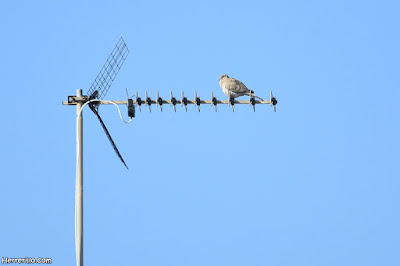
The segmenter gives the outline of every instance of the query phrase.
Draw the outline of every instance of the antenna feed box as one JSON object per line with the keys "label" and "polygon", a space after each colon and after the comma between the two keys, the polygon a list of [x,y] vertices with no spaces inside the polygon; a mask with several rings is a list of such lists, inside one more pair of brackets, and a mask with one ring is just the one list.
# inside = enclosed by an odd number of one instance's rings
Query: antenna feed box
{"label": "antenna feed box", "polygon": [[134,118],[135,116],[135,106],[132,99],[128,99],[128,115],[130,118]]}

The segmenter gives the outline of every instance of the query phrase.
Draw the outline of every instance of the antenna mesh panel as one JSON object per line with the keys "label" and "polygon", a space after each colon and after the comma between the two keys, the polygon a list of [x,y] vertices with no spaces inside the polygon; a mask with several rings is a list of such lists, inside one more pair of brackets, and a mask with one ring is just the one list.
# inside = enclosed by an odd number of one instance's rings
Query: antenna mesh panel
{"label": "antenna mesh panel", "polygon": [[129,50],[124,41],[122,37],[121,37],[103,66],[100,72],[91,86],[88,92],[89,98],[94,98],[98,99],[103,100],[105,96],[112,84],[125,60],[129,53]]}

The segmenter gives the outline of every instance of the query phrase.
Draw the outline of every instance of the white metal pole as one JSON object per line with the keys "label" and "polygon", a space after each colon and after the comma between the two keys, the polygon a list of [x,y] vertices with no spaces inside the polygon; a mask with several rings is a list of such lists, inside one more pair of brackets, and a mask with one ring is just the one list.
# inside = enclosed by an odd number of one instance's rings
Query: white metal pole
{"label": "white metal pole", "polygon": [[[82,105],[82,101],[78,99],[77,104],[77,134],[76,139],[77,143],[77,155],[76,178],[75,205],[75,234],[76,256],[77,266],[83,266],[83,127],[83,116],[81,111]],[[82,97],[82,90],[78,89],[77,92],[77,98]]]}

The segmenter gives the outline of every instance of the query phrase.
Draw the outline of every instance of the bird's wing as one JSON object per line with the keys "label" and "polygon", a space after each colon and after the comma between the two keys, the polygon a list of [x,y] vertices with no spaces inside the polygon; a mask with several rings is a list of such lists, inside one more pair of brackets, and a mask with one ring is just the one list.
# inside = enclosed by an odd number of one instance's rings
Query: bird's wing
{"label": "bird's wing", "polygon": [[229,78],[229,89],[237,93],[244,92],[248,92],[249,90],[242,82],[233,78]]}

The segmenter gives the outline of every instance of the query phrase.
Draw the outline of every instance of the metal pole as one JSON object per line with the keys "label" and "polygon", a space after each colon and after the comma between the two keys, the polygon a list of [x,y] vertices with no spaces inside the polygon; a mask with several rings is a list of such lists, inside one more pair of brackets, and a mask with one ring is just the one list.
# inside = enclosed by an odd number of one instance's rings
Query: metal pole
{"label": "metal pole", "polygon": [[[76,178],[75,205],[75,236],[76,254],[76,258],[77,266],[83,266],[83,127],[83,118],[81,110],[82,105],[82,101],[77,101],[77,134],[76,139],[77,143],[77,155]],[[78,89],[77,92],[77,97],[82,97],[82,90]]]}

